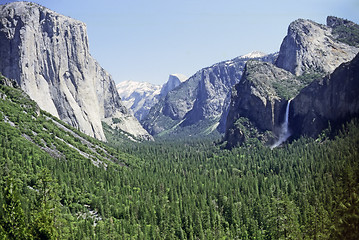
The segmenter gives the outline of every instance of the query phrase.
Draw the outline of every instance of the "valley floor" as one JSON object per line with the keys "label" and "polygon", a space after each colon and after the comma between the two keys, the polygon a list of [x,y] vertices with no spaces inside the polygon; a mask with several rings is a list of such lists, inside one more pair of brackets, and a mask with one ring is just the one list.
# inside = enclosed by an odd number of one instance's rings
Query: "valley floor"
{"label": "valley floor", "polygon": [[[254,141],[245,146],[228,150],[222,149],[212,142],[128,144],[104,146],[98,152],[107,151],[117,158],[121,165],[115,162],[97,166],[89,159],[63,146],[64,157],[58,158],[47,153],[37,145],[25,139],[21,134],[21,130],[4,121],[0,122],[0,182],[2,190],[0,194],[0,239],[7,239],[356,239],[359,235],[359,164],[358,160],[359,132],[359,121],[353,120],[335,135],[325,132],[317,140],[302,138],[284,146],[272,150]],[[44,119],[37,123],[45,124],[49,130],[60,136]],[[57,144],[56,139],[49,137],[48,141]],[[76,145],[78,140],[64,139]],[[104,144],[94,140],[92,144]]]}

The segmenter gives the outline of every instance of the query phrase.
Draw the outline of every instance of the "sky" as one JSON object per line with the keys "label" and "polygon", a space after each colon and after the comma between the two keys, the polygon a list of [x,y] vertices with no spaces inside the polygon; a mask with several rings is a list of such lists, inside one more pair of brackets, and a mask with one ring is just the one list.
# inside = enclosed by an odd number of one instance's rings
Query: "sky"
{"label": "sky", "polygon": [[[91,55],[112,75],[116,83],[127,80],[157,84],[162,84],[167,81],[169,74],[176,73],[182,73],[189,77],[202,68],[255,51],[261,51],[265,53],[277,52],[291,22],[299,18],[310,19],[325,25],[327,15],[343,17],[359,24],[359,0],[260,0],[148,0],[33,0],[33,1],[59,13],[86,23]],[[0,0],[1,4],[14,1],[10,0]]]}

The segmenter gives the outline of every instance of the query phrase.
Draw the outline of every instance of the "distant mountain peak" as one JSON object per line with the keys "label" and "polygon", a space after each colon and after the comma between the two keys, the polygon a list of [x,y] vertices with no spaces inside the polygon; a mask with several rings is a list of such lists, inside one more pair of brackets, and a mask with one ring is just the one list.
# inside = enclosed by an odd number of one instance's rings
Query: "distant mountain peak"
{"label": "distant mountain peak", "polygon": [[148,113],[151,107],[155,105],[159,100],[161,98],[166,96],[168,92],[172,90],[179,85],[184,82],[188,79],[185,75],[178,73],[170,74],[167,82],[162,85],[156,85],[149,83],[145,82],[125,81],[117,84],[117,90],[125,106],[132,111],[135,117],[139,120],[144,119]]}
{"label": "distant mountain peak", "polygon": [[170,74],[170,76],[172,76],[176,77],[182,82],[186,81],[188,78],[186,75],[178,73],[173,73],[175,74]]}
{"label": "distant mountain peak", "polygon": [[164,84],[163,85],[161,89],[160,97],[164,97],[171,91],[182,83],[186,81],[189,78],[185,76],[186,75],[176,73],[178,74],[170,74],[169,77],[168,81]]}
{"label": "distant mountain peak", "polygon": [[230,95],[232,87],[240,81],[245,64],[248,60],[253,59],[264,61],[273,62],[276,56],[275,54],[264,55],[262,58],[255,57],[261,55],[252,53],[253,58],[237,57],[231,60],[223,61],[202,69],[197,72],[187,80],[172,90],[160,101],[156,105],[152,107],[145,119],[141,121],[142,125],[153,135],[164,136],[195,136],[193,137],[215,135],[223,133],[230,100]]}
{"label": "distant mountain peak", "polygon": [[252,52],[251,52],[247,54],[240,56],[240,58],[260,58],[265,56],[268,54],[258,51],[254,51]]}

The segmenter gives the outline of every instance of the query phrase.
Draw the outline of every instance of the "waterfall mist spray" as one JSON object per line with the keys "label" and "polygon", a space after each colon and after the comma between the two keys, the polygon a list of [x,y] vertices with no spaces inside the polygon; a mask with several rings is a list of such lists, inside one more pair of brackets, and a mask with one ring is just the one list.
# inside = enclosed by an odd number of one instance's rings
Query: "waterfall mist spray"
{"label": "waterfall mist spray", "polygon": [[289,128],[289,112],[291,99],[290,101],[289,99],[286,107],[286,111],[285,114],[284,121],[281,126],[279,134],[278,139],[271,147],[271,149],[272,149],[280,145],[288,139],[288,138],[291,134]]}

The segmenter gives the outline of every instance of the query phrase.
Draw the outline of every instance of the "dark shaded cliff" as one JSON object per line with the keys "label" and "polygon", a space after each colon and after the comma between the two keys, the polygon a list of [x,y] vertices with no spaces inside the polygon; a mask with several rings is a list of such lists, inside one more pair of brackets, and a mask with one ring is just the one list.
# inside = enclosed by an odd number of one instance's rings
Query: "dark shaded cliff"
{"label": "dark shaded cliff", "polygon": [[285,111],[287,100],[295,96],[305,83],[289,72],[279,68],[269,63],[254,61],[248,61],[245,68],[242,79],[234,88],[232,92],[232,97],[229,111],[227,119],[227,124],[225,138],[228,147],[232,147],[246,141],[251,138],[257,138],[264,142],[271,143],[275,141],[278,129],[277,128],[282,122]]}
{"label": "dark shaded cliff", "polygon": [[293,136],[297,137],[301,135],[306,135],[311,137],[315,137],[323,130],[328,127],[329,121],[334,126],[339,125],[353,117],[359,116],[359,53],[352,61],[341,65],[331,74],[322,79],[314,81],[300,92],[292,101],[290,119],[290,126],[293,132]]}

